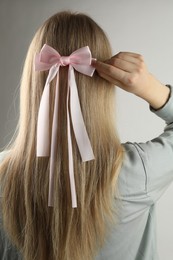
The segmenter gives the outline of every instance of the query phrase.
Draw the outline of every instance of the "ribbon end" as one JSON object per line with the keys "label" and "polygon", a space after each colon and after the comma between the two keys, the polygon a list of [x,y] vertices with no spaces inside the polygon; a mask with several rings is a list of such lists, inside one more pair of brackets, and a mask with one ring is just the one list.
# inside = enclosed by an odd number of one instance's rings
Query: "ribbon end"
{"label": "ribbon end", "polygon": [[72,209],[73,207],[74,209],[77,208],[77,203],[76,205],[72,205]]}
{"label": "ribbon end", "polygon": [[82,158],[82,162],[85,162],[95,160],[95,156],[91,154],[86,157]]}
{"label": "ribbon end", "polygon": [[48,207],[53,207],[54,205],[53,206],[53,201],[52,194],[50,195],[49,193],[48,203]]}

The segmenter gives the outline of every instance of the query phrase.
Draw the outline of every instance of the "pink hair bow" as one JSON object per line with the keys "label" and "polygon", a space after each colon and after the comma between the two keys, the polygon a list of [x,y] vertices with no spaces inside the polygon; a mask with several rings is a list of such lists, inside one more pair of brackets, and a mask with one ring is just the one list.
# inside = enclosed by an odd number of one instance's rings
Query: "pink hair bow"
{"label": "pink hair bow", "polygon": [[[85,126],[81,110],[74,73],[74,69],[83,74],[90,76],[92,76],[95,70],[91,65],[92,58],[90,50],[88,46],[78,49],[69,56],[62,56],[53,48],[45,44],[42,48],[39,54],[36,54],[35,61],[35,71],[42,71],[49,70],[48,76],[46,81],[41,100],[38,114],[37,133],[37,157],[43,157],[50,156],[50,166],[49,185],[48,206],[53,206],[53,192],[54,188],[53,181],[56,149],[58,122],[58,109],[59,87],[59,70],[60,66],[65,66],[69,65],[68,76],[67,105],[67,120],[68,146],[69,168],[69,174],[71,191],[72,205],[73,208],[77,207],[76,191],[75,187],[74,172],[73,159],[72,146],[69,111],[68,107],[69,95],[70,97],[70,107],[71,117],[74,133],[81,157],[83,162],[95,159],[88,135]],[[49,142],[49,101],[50,83],[55,77],[56,75],[57,77],[54,111],[52,129],[51,148]]]}

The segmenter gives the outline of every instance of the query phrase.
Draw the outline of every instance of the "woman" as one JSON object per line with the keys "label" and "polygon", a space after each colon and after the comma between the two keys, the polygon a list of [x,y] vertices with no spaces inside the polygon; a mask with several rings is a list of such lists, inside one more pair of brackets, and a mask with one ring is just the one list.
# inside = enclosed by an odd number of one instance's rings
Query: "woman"
{"label": "woman", "polygon": [[[94,259],[125,260],[158,259],[155,247],[155,203],[169,184],[173,176],[173,117],[172,113],[173,103],[172,87],[163,85],[148,72],[141,55],[130,53],[120,53],[112,57],[110,45],[106,36],[103,31],[92,19],[85,15],[64,12],[56,14],[47,20],[37,32],[30,46],[27,56],[21,81],[20,114],[18,133],[12,145],[1,154],[0,174],[1,178],[2,223],[1,234],[1,253],[2,259],[12,259],[89,260]],[[121,144],[116,131],[116,124],[114,118],[115,89],[115,85],[142,98],[148,102],[152,111],[166,121],[167,125],[163,134],[153,140],[146,143],[131,143]],[[86,55],[91,60],[84,72],[81,68],[85,60],[83,52],[87,51]],[[83,139],[78,138],[78,131],[82,126],[85,131],[79,131]],[[85,138],[83,153],[83,158],[81,152],[82,148],[81,143]],[[78,91],[79,100],[74,98]],[[80,72],[73,68],[78,65]],[[76,51],[79,58],[76,62]],[[94,67],[97,71],[93,76]],[[79,113],[75,114],[76,108]]]}

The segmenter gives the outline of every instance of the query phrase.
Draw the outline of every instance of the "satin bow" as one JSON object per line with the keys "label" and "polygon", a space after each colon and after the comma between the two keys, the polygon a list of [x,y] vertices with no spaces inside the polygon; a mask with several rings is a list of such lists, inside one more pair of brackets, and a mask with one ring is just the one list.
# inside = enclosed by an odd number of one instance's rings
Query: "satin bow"
{"label": "satin bow", "polygon": [[[50,156],[49,190],[48,201],[48,206],[53,206],[53,200],[54,180],[53,182],[54,172],[55,158],[57,138],[58,120],[58,109],[59,87],[59,70],[60,66],[69,66],[68,73],[67,105],[67,120],[68,146],[69,168],[69,174],[71,191],[72,205],[73,208],[77,207],[76,190],[75,186],[74,173],[72,146],[69,111],[68,102],[70,97],[70,107],[71,117],[74,133],[81,157],[83,162],[89,161],[95,159],[88,135],[86,129],[81,110],[74,72],[74,69],[81,73],[89,76],[93,75],[95,69],[91,65],[92,58],[90,50],[88,46],[78,49],[69,56],[62,56],[53,48],[45,44],[42,48],[39,54],[36,54],[35,61],[35,71],[42,71],[49,70],[48,76],[46,81],[41,100],[38,114],[37,133],[37,157],[45,157]],[[49,102],[50,82],[57,76],[54,111],[52,127],[51,146],[50,148],[49,139],[50,138],[49,131]]]}

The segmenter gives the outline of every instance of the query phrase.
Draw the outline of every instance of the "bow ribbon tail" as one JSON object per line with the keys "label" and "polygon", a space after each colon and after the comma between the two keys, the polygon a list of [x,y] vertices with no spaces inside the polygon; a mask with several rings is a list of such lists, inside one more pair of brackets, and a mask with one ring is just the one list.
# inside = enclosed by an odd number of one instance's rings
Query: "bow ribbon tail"
{"label": "bow ribbon tail", "polygon": [[83,162],[88,161],[95,159],[93,151],[91,145],[86,129],[83,118],[79,100],[78,92],[76,84],[74,70],[72,66],[69,66],[69,75],[70,95],[70,105],[72,122],[76,140],[79,150],[81,157]]}
{"label": "bow ribbon tail", "polygon": [[[38,116],[37,131],[37,149],[36,154],[37,152],[37,157],[48,157],[50,153],[50,144],[49,140],[50,140],[50,135],[49,131],[50,127],[49,112],[49,105],[50,87],[50,83],[54,78],[59,70],[59,66],[54,65],[50,68],[49,72],[44,88],[40,104]],[[51,181],[49,185],[49,194],[52,194],[52,186],[54,158],[54,153],[53,149],[54,145],[54,139],[52,139],[51,142],[52,142],[51,149],[51,155],[50,162],[51,166],[50,175],[50,179]],[[52,201],[51,198],[49,204],[52,205]],[[55,132],[55,130],[52,131]],[[48,196],[51,197],[51,195]],[[55,119],[55,114],[54,117]]]}
{"label": "bow ribbon tail", "polygon": [[72,203],[72,207],[75,208],[77,207],[76,190],[75,186],[74,173],[73,154],[72,149],[71,130],[70,125],[69,110],[68,106],[69,100],[69,93],[70,95],[70,107],[72,123],[77,143],[82,159],[83,162],[87,161],[92,160],[94,159],[94,155],[85,126],[83,119],[81,110],[79,100],[77,89],[73,67],[69,64],[68,81],[67,102],[67,117],[68,139],[68,145],[69,167],[69,171],[70,183],[71,191]]}
{"label": "bow ribbon tail", "polygon": [[36,154],[37,152],[37,157],[44,157],[49,156],[50,148],[49,139],[50,141],[49,126],[49,99],[50,87],[50,83],[56,75],[59,69],[59,67],[57,66],[52,66],[50,70],[46,81],[41,99],[38,115],[37,130],[37,149]]}
{"label": "bow ribbon tail", "polygon": [[52,127],[51,144],[50,161],[50,165],[49,182],[49,190],[48,201],[48,205],[49,207],[53,207],[54,199],[53,200],[54,196],[54,172],[55,168],[56,150],[57,139],[58,127],[58,119],[59,95],[59,70],[57,73],[56,89],[55,96],[54,108],[53,119]]}
{"label": "bow ribbon tail", "polygon": [[[69,108],[68,103],[69,105],[69,96],[71,96],[70,86],[70,68],[71,66],[69,64],[68,79],[67,97],[67,126],[68,144],[68,148],[69,166],[69,174],[70,182],[71,194],[72,204],[72,208],[76,208],[77,206],[76,190],[75,186],[74,171],[73,154],[72,147],[71,130],[70,123]],[[71,97],[70,98],[70,103],[71,101]]]}
{"label": "bow ribbon tail", "polygon": [[37,152],[37,157],[42,157],[49,156],[49,99],[50,87],[50,83],[47,79],[47,81],[44,88],[41,100],[38,114],[37,131],[37,149],[36,154]]}

